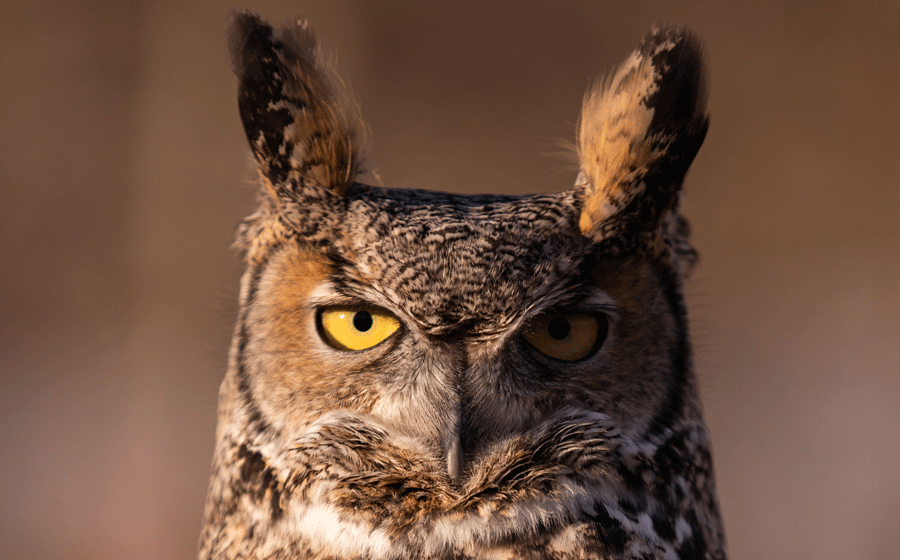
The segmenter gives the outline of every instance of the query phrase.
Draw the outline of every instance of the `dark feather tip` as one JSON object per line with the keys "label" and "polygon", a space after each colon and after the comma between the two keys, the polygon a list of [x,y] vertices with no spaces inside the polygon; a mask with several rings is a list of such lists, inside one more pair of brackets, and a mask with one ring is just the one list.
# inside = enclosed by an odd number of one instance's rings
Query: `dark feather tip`
{"label": "dark feather tip", "polygon": [[229,22],[226,34],[231,65],[233,71],[239,79],[243,79],[251,68],[258,65],[257,61],[261,55],[272,51],[274,47],[274,28],[256,13],[247,9],[235,9]]}

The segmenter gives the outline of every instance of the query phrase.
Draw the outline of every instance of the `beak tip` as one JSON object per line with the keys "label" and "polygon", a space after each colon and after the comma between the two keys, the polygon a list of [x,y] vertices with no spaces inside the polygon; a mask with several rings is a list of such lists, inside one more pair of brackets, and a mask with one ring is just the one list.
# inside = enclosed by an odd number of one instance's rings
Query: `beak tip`
{"label": "beak tip", "polygon": [[445,454],[447,466],[447,470],[449,477],[454,485],[460,485],[462,474],[462,455],[460,441],[458,437],[454,437],[447,446]]}

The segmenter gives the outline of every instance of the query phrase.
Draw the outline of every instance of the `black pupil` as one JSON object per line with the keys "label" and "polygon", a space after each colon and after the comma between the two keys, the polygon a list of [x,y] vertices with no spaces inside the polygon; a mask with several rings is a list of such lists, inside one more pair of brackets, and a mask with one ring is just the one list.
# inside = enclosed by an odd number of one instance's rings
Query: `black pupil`
{"label": "black pupil", "polygon": [[555,340],[564,340],[570,334],[571,326],[568,320],[561,316],[555,316],[548,322],[547,329],[548,334]]}
{"label": "black pupil", "polygon": [[365,332],[372,328],[373,324],[373,317],[369,312],[365,311],[356,312],[353,318],[353,324],[356,329],[361,332]]}

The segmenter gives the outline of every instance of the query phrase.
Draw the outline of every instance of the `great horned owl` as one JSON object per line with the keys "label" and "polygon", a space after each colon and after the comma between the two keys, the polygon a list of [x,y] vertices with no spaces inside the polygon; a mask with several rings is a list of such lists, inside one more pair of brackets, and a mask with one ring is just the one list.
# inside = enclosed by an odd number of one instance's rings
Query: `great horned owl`
{"label": "great horned owl", "polygon": [[261,176],[260,206],[239,228],[237,245],[245,253],[248,268],[241,283],[239,316],[220,397],[216,449],[200,547],[200,558],[410,559],[511,558],[725,558],[725,544],[715,491],[708,438],[692,366],[682,281],[696,259],[678,205],[682,181],[707,132],[703,62],[698,40],[683,28],[655,28],[617,71],[586,93],[577,138],[580,173],[572,191],[531,196],[471,196],[370,186],[365,165],[366,135],[356,102],[303,21],[277,31],[252,12],[237,12],[229,30],[230,51],[239,86],[240,115]]}

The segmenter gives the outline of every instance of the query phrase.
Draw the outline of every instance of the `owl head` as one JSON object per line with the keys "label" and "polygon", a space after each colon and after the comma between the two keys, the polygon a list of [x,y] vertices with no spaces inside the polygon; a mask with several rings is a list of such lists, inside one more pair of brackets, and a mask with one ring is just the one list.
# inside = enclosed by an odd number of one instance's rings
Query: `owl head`
{"label": "owl head", "polygon": [[[248,269],[242,283],[240,313],[220,402],[218,466],[222,483],[213,482],[210,495],[256,495],[269,515],[287,515],[295,500],[348,509],[336,519],[355,518],[422,546],[426,525],[464,542],[488,542],[524,523],[532,533],[596,507],[600,495],[647,504],[654,487],[640,469],[653,462],[653,454],[690,426],[677,451],[686,455],[703,446],[702,418],[693,374],[681,282],[695,261],[686,222],[678,211],[681,183],[707,132],[703,64],[698,41],[683,28],[654,29],[616,72],[590,89],[584,99],[576,140],[581,171],[572,190],[539,196],[465,195],[374,185],[366,159],[368,133],[354,97],[303,21],[277,30],[251,12],[238,12],[228,33],[232,64],[239,81],[239,111],[262,181],[259,209],[241,223],[236,245],[245,253]],[[473,528],[471,519],[490,519],[503,529]],[[327,538],[312,530],[303,543]]]}

